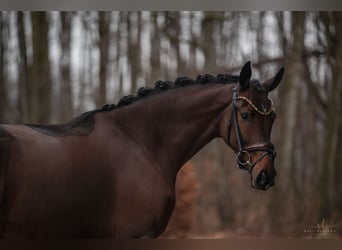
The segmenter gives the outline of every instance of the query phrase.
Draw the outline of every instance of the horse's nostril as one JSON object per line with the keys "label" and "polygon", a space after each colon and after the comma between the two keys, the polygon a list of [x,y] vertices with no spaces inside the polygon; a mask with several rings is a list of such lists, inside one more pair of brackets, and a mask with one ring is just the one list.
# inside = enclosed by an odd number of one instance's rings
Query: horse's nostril
{"label": "horse's nostril", "polygon": [[267,173],[264,169],[264,171],[260,172],[256,179],[252,182],[252,187],[258,189],[266,191],[267,190],[274,185],[274,177],[270,176],[269,177]]}
{"label": "horse's nostril", "polygon": [[268,179],[267,175],[265,171],[262,171],[258,176],[256,180],[256,184],[261,187],[264,187],[267,183]]}

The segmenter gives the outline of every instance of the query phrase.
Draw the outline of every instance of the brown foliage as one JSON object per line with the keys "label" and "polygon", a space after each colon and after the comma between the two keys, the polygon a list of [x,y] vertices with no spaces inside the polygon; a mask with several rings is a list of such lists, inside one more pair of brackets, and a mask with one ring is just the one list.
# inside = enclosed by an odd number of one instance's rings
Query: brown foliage
{"label": "brown foliage", "polygon": [[195,174],[192,162],[187,162],[181,169],[178,174],[176,184],[176,205],[167,227],[162,237],[166,238],[175,237],[184,237],[191,231],[194,226],[196,213],[196,208],[197,204],[196,201],[198,197],[199,182]]}

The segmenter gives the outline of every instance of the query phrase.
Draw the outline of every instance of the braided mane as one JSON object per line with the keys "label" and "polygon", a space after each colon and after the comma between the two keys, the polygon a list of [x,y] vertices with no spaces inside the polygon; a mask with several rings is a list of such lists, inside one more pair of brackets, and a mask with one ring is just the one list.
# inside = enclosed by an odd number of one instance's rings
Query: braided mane
{"label": "braided mane", "polygon": [[102,107],[99,111],[107,111],[124,106],[125,106],[143,98],[160,93],[160,92],[164,92],[168,90],[186,86],[197,84],[204,84],[219,83],[223,84],[234,83],[238,82],[239,76],[235,75],[227,74],[220,74],[215,77],[215,76],[208,74],[198,75],[195,80],[191,78],[187,77],[181,77],[177,78],[175,82],[167,81],[163,81],[159,80],[154,83],[154,88],[146,87],[142,87],[137,90],[137,96],[132,95],[128,95],[121,98],[117,104],[118,105],[112,104],[107,104]]}
{"label": "braided mane", "polygon": [[102,108],[91,111],[86,112],[75,118],[70,121],[70,125],[73,127],[88,119],[93,116],[98,112],[109,111],[128,105],[143,98],[157,94],[168,90],[182,87],[189,86],[196,84],[215,84],[213,83],[229,84],[238,82],[239,76],[230,74],[218,74],[216,77],[210,74],[206,74],[202,75],[199,75],[194,79],[187,77],[180,77],[175,80],[175,82],[158,80],[154,83],[154,88],[148,87],[142,87],[137,90],[137,95],[128,95],[123,97],[119,100],[117,104],[105,104]]}

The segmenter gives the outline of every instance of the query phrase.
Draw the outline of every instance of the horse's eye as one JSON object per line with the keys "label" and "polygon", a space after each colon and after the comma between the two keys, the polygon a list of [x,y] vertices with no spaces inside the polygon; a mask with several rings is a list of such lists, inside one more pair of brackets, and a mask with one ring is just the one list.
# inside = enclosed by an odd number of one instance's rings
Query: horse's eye
{"label": "horse's eye", "polygon": [[247,121],[249,117],[249,114],[246,112],[242,113],[241,112],[241,116],[244,121]]}

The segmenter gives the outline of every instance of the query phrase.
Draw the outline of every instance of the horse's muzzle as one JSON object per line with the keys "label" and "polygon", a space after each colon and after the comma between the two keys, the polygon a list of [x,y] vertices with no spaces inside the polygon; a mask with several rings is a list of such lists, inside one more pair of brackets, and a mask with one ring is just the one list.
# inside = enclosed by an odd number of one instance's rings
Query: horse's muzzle
{"label": "horse's muzzle", "polygon": [[273,176],[269,176],[265,170],[264,170],[262,171],[261,171],[255,179],[256,180],[252,180],[252,186],[253,188],[266,191],[267,190],[274,185],[274,183],[275,173]]}

